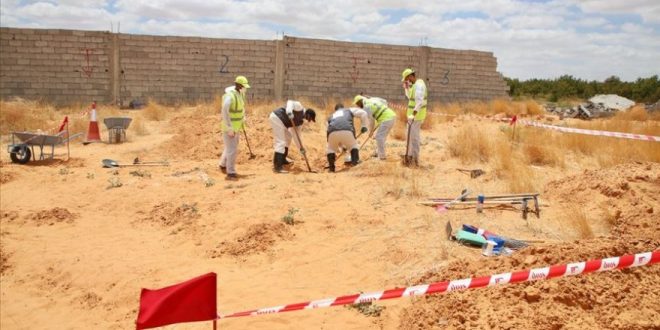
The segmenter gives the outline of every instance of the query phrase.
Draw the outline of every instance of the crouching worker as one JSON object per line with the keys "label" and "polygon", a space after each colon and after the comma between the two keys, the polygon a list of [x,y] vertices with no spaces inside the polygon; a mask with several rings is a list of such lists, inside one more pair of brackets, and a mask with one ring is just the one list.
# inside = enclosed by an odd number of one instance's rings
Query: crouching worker
{"label": "crouching worker", "polygon": [[330,172],[335,172],[335,167],[336,153],[342,148],[347,150],[350,149],[351,163],[353,166],[358,164],[359,160],[359,145],[356,139],[354,124],[354,116],[360,117],[361,129],[362,134],[368,131],[367,125],[368,121],[367,113],[364,110],[356,108],[346,108],[341,104],[335,105],[335,111],[328,120],[327,139],[328,141],[326,153]]}
{"label": "crouching worker", "polygon": [[289,147],[293,136],[296,145],[300,150],[301,154],[305,154],[306,152],[302,145],[300,138],[301,131],[297,128],[303,125],[305,119],[309,122],[315,122],[316,115],[314,109],[305,109],[299,101],[288,100],[285,107],[279,108],[271,112],[269,119],[273,131],[274,141],[274,156],[273,160],[274,168],[274,172],[279,173],[287,173],[283,168],[284,165],[289,165],[290,163],[287,159]]}

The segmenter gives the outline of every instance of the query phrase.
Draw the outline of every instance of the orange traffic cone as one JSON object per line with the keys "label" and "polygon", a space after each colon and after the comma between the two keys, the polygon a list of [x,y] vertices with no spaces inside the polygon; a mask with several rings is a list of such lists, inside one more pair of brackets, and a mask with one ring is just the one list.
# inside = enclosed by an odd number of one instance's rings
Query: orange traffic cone
{"label": "orange traffic cone", "polygon": [[90,112],[90,119],[88,131],[87,136],[87,138],[84,144],[88,144],[94,142],[101,142],[99,128],[97,120],[96,107],[96,102],[95,100],[92,104],[92,108]]}

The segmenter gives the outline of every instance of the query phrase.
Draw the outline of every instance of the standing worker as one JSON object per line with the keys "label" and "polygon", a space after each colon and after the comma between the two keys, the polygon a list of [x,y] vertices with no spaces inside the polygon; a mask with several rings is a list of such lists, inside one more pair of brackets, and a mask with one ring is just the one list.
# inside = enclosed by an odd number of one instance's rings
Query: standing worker
{"label": "standing worker", "polygon": [[409,144],[406,147],[408,151],[405,157],[405,164],[408,165],[414,164],[419,167],[419,156],[421,139],[420,135],[421,127],[426,117],[427,107],[427,100],[428,92],[425,84],[422,79],[417,79],[415,75],[415,71],[407,67],[402,73],[402,80],[405,94],[408,99],[407,118],[407,131],[409,135],[407,138]]}
{"label": "standing worker", "polygon": [[274,156],[273,160],[274,168],[274,172],[279,173],[287,173],[283,169],[283,165],[291,164],[286,158],[288,154],[289,146],[293,136],[296,144],[300,150],[301,154],[305,155],[306,152],[300,139],[300,131],[295,131],[299,126],[300,128],[306,119],[309,122],[315,122],[316,115],[314,109],[305,109],[300,102],[292,100],[288,100],[285,107],[279,108],[271,112],[269,119],[273,131],[274,141]]}
{"label": "standing worker", "polygon": [[364,110],[356,108],[346,108],[341,104],[335,105],[335,111],[328,120],[327,137],[328,141],[326,153],[330,172],[335,172],[335,167],[336,153],[340,148],[349,149],[350,147],[351,163],[354,167],[359,161],[359,145],[356,139],[353,117],[357,116],[360,118],[361,126],[361,133],[366,133],[368,130],[367,126],[368,118],[367,114]]}
{"label": "standing worker", "polygon": [[235,164],[240,133],[240,129],[244,129],[245,107],[245,95],[246,89],[250,88],[247,78],[243,76],[237,76],[235,79],[235,85],[226,88],[223,97],[223,101],[221,113],[224,148],[221,156],[219,165],[222,172],[227,174],[225,180],[237,180],[238,176],[235,169]]}
{"label": "standing worker", "polygon": [[375,138],[377,142],[377,149],[376,156],[381,160],[386,160],[385,145],[386,139],[395,122],[396,114],[393,110],[388,107],[387,102],[383,99],[375,97],[366,97],[358,94],[354,99],[354,104],[361,108],[371,115],[370,128],[371,134],[374,134],[373,130],[374,130],[373,124],[374,120],[378,128]]}

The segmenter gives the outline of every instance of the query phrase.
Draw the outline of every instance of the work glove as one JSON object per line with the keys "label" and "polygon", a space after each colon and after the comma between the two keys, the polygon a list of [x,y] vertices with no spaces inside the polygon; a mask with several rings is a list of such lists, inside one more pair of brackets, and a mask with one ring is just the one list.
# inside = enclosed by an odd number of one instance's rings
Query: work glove
{"label": "work glove", "polygon": [[306,155],[306,151],[303,147],[302,149],[301,147],[300,152],[302,155]]}
{"label": "work glove", "polygon": [[366,127],[362,127],[361,129],[361,133],[366,133],[368,130],[368,128]]}
{"label": "work glove", "polygon": [[407,118],[409,123],[412,123],[414,121],[414,117],[416,116],[412,115],[408,115]]}

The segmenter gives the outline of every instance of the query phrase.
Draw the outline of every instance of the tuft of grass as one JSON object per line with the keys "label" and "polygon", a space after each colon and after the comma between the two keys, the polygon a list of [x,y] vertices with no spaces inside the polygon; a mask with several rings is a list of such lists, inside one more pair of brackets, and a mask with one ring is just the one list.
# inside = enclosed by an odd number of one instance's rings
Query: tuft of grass
{"label": "tuft of grass", "polygon": [[458,157],[463,163],[478,162],[485,162],[489,160],[491,156],[491,149],[489,141],[490,140],[482,130],[478,128],[476,124],[467,124],[459,127],[450,134],[448,140],[449,150],[451,157]]}
{"label": "tuft of grass", "polygon": [[616,113],[612,120],[617,121],[615,120],[628,121],[645,121],[650,119],[650,117],[643,105],[637,105],[627,111],[620,111]]}
{"label": "tuft of grass", "polygon": [[144,117],[145,118],[151,121],[161,121],[167,118],[168,108],[159,104],[151,99],[147,102],[147,106],[142,109],[141,112]]}
{"label": "tuft of grass", "polygon": [[132,121],[130,128],[136,135],[141,136],[145,136],[150,134],[149,131],[146,126],[142,117],[134,117]]}
{"label": "tuft of grass", "polygon": [[110,177],[112,178],[108,179],[109,185],[106,189],[118,188],[122,186],[124,186],[123,185],[120,180],[119,177]]}
{"label": "tuft of grass", "polygon": [[583,208],[580,207],[580,205],[572,205],[567,208],[567,214],[565,214],[565,219],[568,225],[575,230],[579,238],[586,239],[594,237],[594,234],[589,223],[587,216]]}
{"label": "tuft of grass", "polygon": [[281,217],[281,221],[288,225],[294,225],[295,223],[294,216],[299,210],[299,209],[291,207],[290,207],[288,211],[285,215]]}
{"label": "tuft of grass", "polygon": [[377,317],[379,317],[385,308],[384,306],[379,306],[375,304],[372,302],[364,302],[362,303],[354,304],[350,305],[346,305],[346,308],[351,309],[353,309],[366,316]]}

